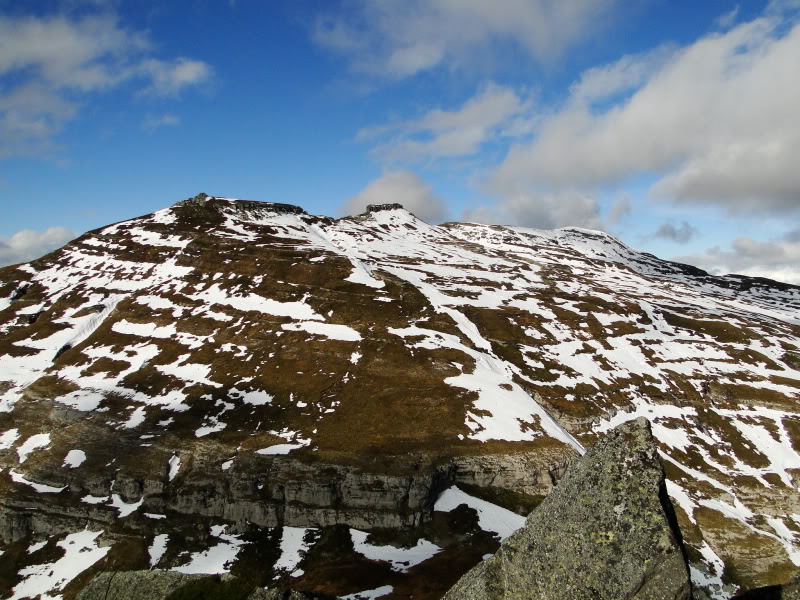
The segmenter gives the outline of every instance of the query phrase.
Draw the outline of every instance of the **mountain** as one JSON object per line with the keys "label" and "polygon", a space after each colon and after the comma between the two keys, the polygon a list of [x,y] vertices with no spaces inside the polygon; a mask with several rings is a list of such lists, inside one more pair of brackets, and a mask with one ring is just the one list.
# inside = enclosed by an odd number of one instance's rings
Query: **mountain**
{"label": "mountain", "polygon": [[307,215],[300,207],[200,195],[154,213],[89,232],[58,251],[26,264],[0,269],[0,564],[0,586],[14,599],[47,593],[72,598],[96,571],[156,568],[188,573],[226,571],[311,592],[354,598],[438,598],[465,572],[523,524],[525,515],[549,493],[570,463],[610,428],[642,416],[651,421],[695,583],[718,599],[746,589],[789,582],[800,562],[800,288],[763,279],[711,274],[631,249],[605,233],[574,228],[551,231],[462,223],[430,226],[397,205],[370,206],[365,214],[339,219]]}

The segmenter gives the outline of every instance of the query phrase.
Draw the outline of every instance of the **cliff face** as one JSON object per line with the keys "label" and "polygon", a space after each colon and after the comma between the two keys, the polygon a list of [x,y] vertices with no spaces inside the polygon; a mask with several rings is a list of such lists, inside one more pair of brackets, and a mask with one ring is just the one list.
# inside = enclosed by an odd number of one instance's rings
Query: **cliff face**
{"label": "cliff face", "polygon": [[[33,263],[0,269],[0,532],[6,553],[0,556],[0,584],[20,597],[38,565],[54,565],[78,545],[97,560],[50,589],[72,595],[96,569],[157,567],[196,570],[206,554],[225,556],[211,571],[241,571],[257,563],[267,578],[285,579],[299,589],[343,595],[391,587],[384,597],[439,598],[451,582],[496,546],[553,487],[570,463],[609,429],[634,417],[647,416],[665,462],[668,490],[684,533],[694,581],[722,597],[737,588],[787,582],[795,568],[800,494],[797,489],[800,373],[800,289],[761,280],[713,276],[629,249],[607,234],[576,229],[546,231],[457,223],[432,227],[395,205],[371,207],[365,214],[338,220],[308,215],[300,207],[200,196],[149,215],[100,229]],[[335,584],[328,568],[339,560]]]}

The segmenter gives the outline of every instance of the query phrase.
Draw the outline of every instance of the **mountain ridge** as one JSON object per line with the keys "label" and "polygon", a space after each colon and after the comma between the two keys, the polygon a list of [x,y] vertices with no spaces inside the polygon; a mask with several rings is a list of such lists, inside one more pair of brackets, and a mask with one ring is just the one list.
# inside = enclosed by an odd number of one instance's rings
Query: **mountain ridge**
{"label": "mountain ridge", "polygon": [[[44,534],[62,538],[88,526],[104,539],[126,540],[143,557],[151,550],[130,541],[134,531],[166,542],[160,568],[184,569],[215,543],[230,549],[232,570],[251,563],[255,546],[266,548],[273,574],[309,591],[347,593],[369,588],[327,590],[320,587],[326,539],[361,549],[360,535],[340,528],[387,529],[423,548],[434,539],[441,551],[404,574],[377,560],[399,599],[441,560],[475,560],[497,546],[497,533],[441,525],[453,512],[436,510],[437,500],[454,485],[481,501],[526,513],[548,493],[571,461],[608,429],[641,415],[650,419],[667,469],[668,488],[687,539],[694,580],[722,598],[731,590],[786,582],[798,563],[800,442],[800,288],[733,276],[716,277],[630,249],[608,234],[572,228],[549,231],[465,223],[427,224],[393,204],[341,219],[313,216],[294,206],[200,195],[149,214],[96,229],[40,260],[0,270],[0,466],[6,489],[0,496],[0,536],[19,566],[0,583],[13,589],[26,566],[25,552]],[[119,540],[104,560],[139,569],[148,562],[122,553]],[[292,569],[281,567],[281,547],[305,548]],[[193,557],[180,556],[181,544],[197,549]],[[456,554],[455,539],[472,549]]]}

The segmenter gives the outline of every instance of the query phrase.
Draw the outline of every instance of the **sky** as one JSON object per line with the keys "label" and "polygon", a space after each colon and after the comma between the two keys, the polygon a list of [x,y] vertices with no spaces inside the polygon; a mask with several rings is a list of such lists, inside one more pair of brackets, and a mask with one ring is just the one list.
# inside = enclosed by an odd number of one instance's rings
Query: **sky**
{"label": "sky", "polygon": [[52,0],[0,1],[0,265],[30,260],[86,231],[157,210],[198,193],[301,205],[309,213],[336,217],[362,212],[367,203],[399,202],[428,222],[463,220],[541,228],[574,226],[605,230],[632,247],[721,274],[733,272],[800,284],[800,0],[472,0]]}

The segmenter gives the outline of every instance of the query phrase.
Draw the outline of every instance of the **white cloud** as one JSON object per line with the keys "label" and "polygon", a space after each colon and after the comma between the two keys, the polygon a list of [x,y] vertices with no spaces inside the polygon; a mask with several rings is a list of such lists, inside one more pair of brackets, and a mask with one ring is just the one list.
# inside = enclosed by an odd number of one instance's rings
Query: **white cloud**
{"label": "white cloud", "polygon": [[0,158],[18,154],[35,154],[47,150],[64,124],[78,114],[80,106],[94,94],[103,92],[132,81],[141,81],[142,93],[159,96],[176,96],[182,89],[208,81],[212,75],[211,67],[202,62],[185,58],[163,60],[153,56],[153,46],[146,33],[124,29],[113,14],[87,14],[80,16],[61,14],[53,16],[0,17],[0,77],[7,81],[0,94]]}
{"label": "white cloud", "polygon": [[800,149],[800,126],[796,117],[800,100],[800,79],[796,76],[800,44],[800,24],[788,20],[785,1],[783,13],[771,8],[767,15],[724,32],[711,34],[682,49],[660,49],[637,57],[624,57],[615,63],[585,72],[561,109],[539,121],[532,141],[515,144],[491,178],[491,188],[497,190],[527,186],[553,190],[566,186],[591,189],[645,172],[661,178],[652,190],[654,196],[692,205],[699,203],[721,207],[732,213],[792,213],[800,209],[800,169],[796,167]]}
{"label": "white cloud", "polygon": [[606,220],[609,226],[613,226],[619,223],[624,218],[632,213],[633,209],[633,204],[629,195],[622,195],[615,200],[610,209]]}
{"label": "white cloud", "polygon": [[733,273],[751,276],[765,277],[776,280],[800,285],[800,236],[796,232],[789,234],[780,240],[765,242],[755,240],[749,237],[740,237],[735,239],[726,251],[718,247],[708,249],[705,253],[688,255],[674,258],[673,260],[696,265],[714,274],[722,274]]}
{"label": "white cloud", "polygon": [[609,64],[591,68],[583,72],[580,77],[570,88],[570,101],[583,105],[606,100],[635,90],[648,80],[649,76],[657,69],[664,65],[676,48],[671,45],[662,45],[651,51],[636,55],[626,55],[614,62]]}
{"label": "white cloud", "polygon": [[210,80],[213,72],[209,65],[201,61],[181,57],[171,61],[167,61],[156,59],[149,59],[141,63],[138,70],[150,79],[150,85],[144,89],[143,93],[158,96],[176,96],[185,88],[201,84]]}
{"label": "white cloud", "polygon": [[679,225],[669,222],[663,223],[650,237],[663,239],[675,242],[681,244],[685,244],[698,235],[699,231],[693,226],[686,221],[684,221]]}
{"label": "white cloud", "polygon": [[415,174],[409,171],[389,171],[370,183],[358,194],[347,201],[342,210],[349,215],[362,213],[368,204],[398,203],[424,221],[431,223],[441,222],[445,217],[446,213],[444,202],[434,194],[430,186]]}
{"label": "white cloud", "polygon": [[0,238],[0,266],[30,261],[62,246],[69,241],[77,237],[76,233],[63,227],[51,227],[42,232],[31,230],[22,230],[17,232],[9,238]]}
{"label": "white cloud", "polygon": [[171,127],[180,125],[180,117],[171,113],[165,113],[167,114],[159,115],[147,114],[142,122],[142,128],[147,132],[151,133],[162,127]]}
{"label": "white cloud", "polygon": [[594,197],[576,190],[559,190],[561,191],[543,193],[532,191],[521,191],[505,195],[494,205],[482,206],[466,212],[463,219],[467,221],[501,224],[510,224],[543,229],[551,229],[569,226],[585,227],[591,229],[602,229],[602,222],[599,215],[599,207]]}
{"label": "white cloud", "polygon": [[391,138],[374,147],[373,154],[386,161],[408,161],[465,156],[477,153],[483,144],[510,135],[518,135],[531,128],[521,116],[530,110],[530,101],[522,98],[513,89],[490,82],[483,85],[477,93],[456,110],[433,109],[417,119],[392,125],[363,129],[357,133],[357,139]]}
{"label": "white cloud", "polygon": [[413,0],[397,1],[356,0],[347,14],[321,16],[317,22],[312,36],[318,44],[349,57],[354,71],[380,77],[403,78],[440,66],[455,68],[471,66],[497,42],[515,44],[538,61],[549,62],[558,57],[568,48],[581,42],[602,27],[607,15],[618,0],[504,0],[500,2],[488,2],[484,0]]}
{"label": "white cloud", "polygon": [[[527,92],[489,82],[461,106],[431,110],[418,118],[362,130],[358,139],[374,141],[373,155],[388,163],[467,157],[484,172],[490,149],[511,142],[505,158],[481,180],[482,189],[494,202],[466,213],[468,219],[543,227],[578,226],[597,228],[614,225],[632,210],[629,201],[617,200],[602,221],[595,197],[606,186],[620,185],[641,174],[655,181],[649,194],[678,204],[712,206],[732,213],[793,214],[800,210],[800,169],[795,168],[800,151],[800,128],[796,116],[800,100],[800,79],[795,74],[800,48],[800,0],[772,0],[762,17],[736,25],[739,15],[733,10],[714,25],[722,28],[683,47],[668,44],[584,71],[573,83],[565,100],[557,106],[535,106]],[[478,47],[485,48],[495,37],[519,41],[505,19],[518,9],[518,26],[527,27],[526,11],[545,10],[545,2],[491,4],[452,0],[436,0],[421,6],[416,0],[409,3],[357,2],[356,20],[328,20],[317,32],[330,38],[323,42],[352,57],[357,69],[381,71],[398,78],[442,65],[453,67]],[[697,235],[688,223],[662,227],[656,235],[682,243]],[[460,45],[449,37],[450,28],[464,32]],[[436,19],[455,7],[459,8],[452,20]],[[480,15],[485,22],[471,30],[469,22]],[[564,3],[563,10],[578,10],[580,3]],[[383,42],[372,39],[377,30]]]}
{"label": "white cloud", "polygon": [[736,21],[740,10],[740,5],[736,4],[731,10],[727,12],[722,14],[714,20],[714,25],[720,29],[727,29],[731,27]]}

